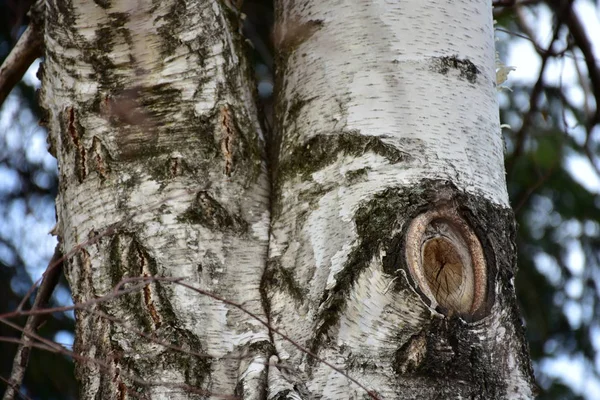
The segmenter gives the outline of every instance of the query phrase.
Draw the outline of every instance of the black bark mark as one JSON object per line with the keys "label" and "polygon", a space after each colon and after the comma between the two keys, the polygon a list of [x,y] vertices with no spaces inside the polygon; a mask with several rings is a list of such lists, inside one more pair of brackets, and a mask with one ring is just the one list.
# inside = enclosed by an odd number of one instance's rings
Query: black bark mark
{"label": "black bark mark", "polygon": [[480,72],[477,67],[468,59],[461,59],[456,56],[436,57],[432,58],[431,69],[445,75],[447,75],[451,68],[459,71],[459,77],[465,79],[474,85]]}
{"label": "black bark mark", "polygon": [[228,231],[243,235],[248,231],[248,223],[239,215],[233,213],[226,209],[219,201],[214,198],[206,191],[202,191],[198,193],[194,202],[178,219],[181,222],[187,222],[195,224],[199,224],[216,231]]}
{"label": "black bark mark", "polygon": [[305,179],[310,179],[311,174],[336,161],[338,155],[346,155],[358,157],[370,152],[386,158],[392,164],[409,161],[413,158],[408,154],[397,149],[393,146],[385,143],[379,137],[362,135],[357,131],[349,131],[331,135],[318,135],[311,138],[302,147],[296,147],[288,156],[283,156],[280,163],[277,182],[281,185],[292,176],[299,174]]}
{"label": "black bark mark", "polygon": [[269,305],[268,293],[272,293],[273,290],[285,291],[299,305],[303,303],[305,299],[307,290],[299,286],[292,272],[282,268],[278,259],[272,259],[267,262],[267,267],[261,281],[261,294],[264,304]]}
{"label": "black bark mark", "polygon": [[321,301],[320,312],[317,317],[317,326],[309,347],[312,352],[316,354],[321,347],[328,341],[329,330],[338,323],[347,301],[348,296],[360,274],[368,267],[370,261],[381,248],[390,248],[390,242],[389,233],[395,230],[401,222],[399,218],[411,200],[399,189],[388,189],[360,206],[355,215],[356,227],[360,242],[356,248],[352,251],[345,266],[336,276],[336,284],[332,289],[325,292]]}

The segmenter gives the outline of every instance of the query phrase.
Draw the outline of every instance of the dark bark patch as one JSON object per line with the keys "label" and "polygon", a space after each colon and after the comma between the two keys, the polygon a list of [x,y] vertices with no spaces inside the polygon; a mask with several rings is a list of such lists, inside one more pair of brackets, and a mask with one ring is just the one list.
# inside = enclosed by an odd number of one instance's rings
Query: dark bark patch
{"label": "dark bark patch", "polygon": [[303,43],[307,40],[324,25],[324,20],[310,20],[303,23],[292,21],[286,21],[286,26],[276,26],[274,29],[274,42],[278,45],[278,53],[290,55]]}
{"label": "dark bark patch", "polygon": [[[130,258],[132,259],[132,263],[135,263],[138,269],[138,276],[145,278],[152,278],[154,274],[150,270],[156,271],[155,265],[149,265],[154,264],[154,260],[150,258],[149,254],[137,243],[134,242],[130,250],[131,251]],[[150,316],[154,325],[154,329],[159,329],[162,323],[162,319],[155,304],[153,288],[149,283],[142,288],[144,305],[146,310]]]}
{"label": "dark bark patch", "polygon": [[288,295],[300,305],[304,302],[306,295],[306,290],[300,287],[297,283],[297,281],[292,271],[282,268],[278,260],[270,259],[262,279],[261,286],[265,293],[271,293],[274,291],[279,291],[287,293]]}
{"label": "dark bark patch", "polygon": [[[140,262],[153,262],[153,260],[149,260],[142,248],[132,236],[124,233],[116,233],[109,245],[110,251],[109,271],[111,276],[112,286],[115,287],[121,283],[124,278],[131,278],[140,277],[143,268]],[[135,317],[138,324],[143,331],[151,331],[155,329],[155,321],[153,321],[145,305],[145,301],[143,292],[146,289],[142,290],[120,295],[115,301],[124,308],[131,311],[131,315]],[[122,289],[141,283],[141,281],[134,282],[121,286]]]}
{"label": "dark bark patch", "polygon": [[389,233],[396,228],[403,209],[408,200],[398,189],[389,189],[362,204],[356,212],[355,217],[357,232],[360,242],[350,254],[344,267],[336,276],[336,284],[331,290],[325,291],[319,308],[322,310],[317,317],[319,321],[309,348],[316,354],[321,346],[327,342],[329,330],[338,323],[341,315],[345,307],[348,296],[360,274],[367,268],[374,255],[378,253],[381,248],[389,248]]}
{"label": "dark bark patch", "polygon": [[420,369],[427,355],[427,340],[426,335],[423,331],[418,334],[414,335],[396,352],[394,364],[394,370],[401,375],[408,373],[412,373]]}
{"label": "dark bark patch", "polygon": [[[202,342],[189,330],[171,326],[165,326],[160,333],[160,340],[165,343],[174,346],[174,348],[163,347],[161,351],[151,357],[137,357],[143,350],[147,350],[146,346],[152,339],[139,338],[130,341],[133,347],[132,351],[125,352],[119,363],[133,376],[144,376],[144,371],[160,369],[176,370],[183,372],[185,384],[190,385],[185,389],[189,393],[208,396],[210,392],[209,381],[213,359],[205,351]],[[143,393],[146,387],[123,376],[123,380],[136,390],[132,392],[139,397],[139,393]],[[113,330],[120,328],[116,325]]]}
{"label": "dark bark patch", "polygon": [[242,113],[238,113],[234,108],[227,104],[220,106],[218,125],[219,129],[217,135],[222,158],[224,162],[224,175],[229,176],[242,174],[247,176],[247,178],[240,181],[247,183],[255,182],[260,172],[261,156],[258,144],[258,138],[256,133],[252,128],[253,122]]}
{"label": "dark bark patch", "polygon": [[94,170],[98,173],[101,182],[105,182],[108,178],[111,171],[111,167],[110,165],[112,158],[107,148],[106,147],[97,136],[94,136],[91,147],[88,152],[89,156],[88,163],[88,170]]}
{"label": "dark bark patch", "polygon": [[[92,280],[92,266],[90,254],[86,249],[82,248],[76,255],[73,260],[66,264],[66,276],[78,276],[79,280],[76,282],[71,281],[70,284],[73,288],[73,300],[75,304],[83,302],[92,297],[95,293],[94,286]],[[80,271],[77,273],[73,273],[71,269],[76,268]]]}
{"label": "dark bark patch", "polygon": [[461,59],[456,56],[434,57],[432,60],[431,69],[446,76],[451,69],[458,69],[460,78],[466,79],[469,83],[475,84],[480,73],[479,69],[468,59]]}
{"label": "dark bark patch", "polygon": [[[80,184],[87,177],[86,156],[86,150],[83,141],[84,129],[80,122],[79,113],[73,106],[68,106],[61,114],[61,124],[62,142],[68,154],[73,147],[75,154],[74,156],[75,160],[74,171]],[[72,146],[66,145],[71,142]]]}
{"label": "dark bark patch", "polygon": [[287,156],[283,156],[279,169],[278,183],[281,184],[292,176],[299,174],[305,179],[309,179],[311,174],[334,162],[338,155],[347,155],[358,157],[369,152],[385,157],[392,164],[410,160],[410,155],[397,149],[393,146],[385,143],[378,137],[363,135],[356,131],[348,131],[340,134],[328,135],[318,135],[311,138],[302,146],[296,148]]}
{"label": "dark bark patch", "polygon": [[94,0],[94,3],[98,5],[100,7],[104,9],[108,9],[111,5],[111,1],[109,0]]}
{"label": "dark bark patch", "polygon": [[196,175],[199,179],[195,181],[201,186],[203,185],[206,174],[202,174],[202,171],[198,171],[190,164],[186,158],[178,154],[173,154],[169,156],[162,156],[154,157],[148,160],[147,163],[149,167],[147,171],[156,181],[160,183],[161,188],[166,186],[176,177],[181,176]]}
{"label": "dark bark patch", "polygon": [[178,34],[181,30],[187,13],[186,1],[177,0],[171,3],[172,5],[168,13],[157,19],[157,22],[164,18],[165,23],[159,26],[157,30],[162,39],[160,51],[163,58],[170,56],[174,53],[175,49],[181,45],[181,44],[178,38]]}
{"label": "dark bark patch", "polygon": [[[82,51],[83,61],[93,69],[94,73],[94,80],[99,82],[101,90],[105,92],[110,92],[123,85],[115,75],[116,67],[109,56],[113,51],[114,46],[117,39],[115,32],[116,27],[111,26],[110,22],[99,27],[95,32],[96,42],[89,45],[89,49]],[[80,38],[82,43],[86,43],[85,38]]]}
{"label": "dark bark patch", "polygon": [[291,389],[280,390],[273,398],[272,396],[272,400],[286,400],[297,399],[298,397],[297,393],[292,391]]}
{"label": "dark bark patch", "polygon": [[170,157],[168,163],[167,168],[168,174],[169,172],[170,177],[175,177],[181,175],[184,165],[185,167],[185,162],[178,157]]}
{"label": "dark bark patch", "polygon": [[221,149],[225,164],[224,171],[225,175],[230,176],[232,171],[234,162],[233,155],[234,142],[236,141],[238,134],[234,126],[231,113],[228,107],[226,105],[221,107],[220,116],[221,129],[222,133],[221,144]]}
{"label": "dark bark patch", "polygon": [[54,7],[50,6],[46,7],[46,23],[50,26],[62,26],[72,30],[76,31],[76,24],[75,16],[76,14],[74,9],[72,0],[59,0],[52,3]]}
{"label": "dark bark patch", "polygon": [[145,279],[150,282],[143,286],[140,290],[119,296],[115,301],[121,302],[120,308],[131,310],[131,315],[135,315],[142,330],[149,331],[156,330],[166,325],[171,325],[177,320],[169,300],[172,296],[168,291],[168,284],[155,281],[151,278],[159,275],[157,262],[136,236],[127,232],[119,231],[114,236],[109,244],[109,254],[108,269],[113,287],[120,285],[125,278],[142,278],[125,284],[122,288],[138,285]]}
{"label": "dark bark patch", "polygon": [[74,171],[80,184],[89,176],[90,171],[96,171],[99,175],[101,182],[104,182],[108,177],[111,170],[110,164],[112,160],[110,153],[106,147],[97,136],[93,137],[91,145],[87,149],[84,143],[84,138],[85,130],[80,122],[79,111],[69,105],[60,115],[61,127],[61,132],[63,147],[68,154],[74,148]]}
{"label": "dark bark patch", "polygon": [[216,231],[224,231],[233,232],[243,236],[248,230],[248,224],[241,216],[234,214],[221,205],[219,201],[214,198],[206,191],[202,191],[198,193],[194,202],[187,211],[177,219],[181,222],[186,222],[194,224],[199,224]]}
{"label": "dark bark patch", "polygon": [[[506,349],[501,349],[502,345],[492,350],[486,347],[486,343],[480,340],[481,332],[472,328],[469,324],[458,318],[436,319],[426,329],[425,342],[426,350],[419,367],[409,373],[429,379],[442,379],[448,382],[465,382],[469,384],[463,387],[463,395],[467,393],[476,393],[479,398],[489,399],[504,398],[505,378],[506,373],[494,359],[499,360],[506,354]],[[396,372],[402,374],[396,365]]]}
{"label": "dark bark patch", "polygon": [[349,185],[351,185],[355,183],[362,182],[366,181],[368,178],[368,172],[372,169],[368,167],[364,168],[362,168],[357,170],[349,171],[346,174],[346,178]]}

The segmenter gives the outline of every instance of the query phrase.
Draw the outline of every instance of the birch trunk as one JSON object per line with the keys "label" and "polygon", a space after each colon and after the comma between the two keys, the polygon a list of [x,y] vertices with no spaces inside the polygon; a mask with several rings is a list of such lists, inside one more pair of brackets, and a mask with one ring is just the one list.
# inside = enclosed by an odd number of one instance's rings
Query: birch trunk
{"label": "birch trunk", "polygon": [[[329,2],[280,0],[276,1],[277,95],[270,177],[267,173],[265,144],[254,103],[254,92],[239,30],[240,15],[225,1],[71,1],[47,0],[45,33],[46,55],[41,96],[52,147],[60,166],[60,194],[57,200],[58,229],[65,254],[87,239],[95,239],[70,259],[66,273],[78,304],[111,295],[115,287],[130,288],[151,276],[175,278],[230,301],[223,302],[167,280],[143,282],[140,290],[77,311],[76,346],[82,399],[150,398],[173,399],[233,397],[247,399],[463,398],[492,399],[532,397],[532,374],[512,285],[516,267],[514,238],[515,224],[507,197],[495,86],[493,27],[490,1]],[[256,317],[270,323],[268,330]]]}
{"label": "birch trunk", "polygon": [[[279,63],[277,80],[276,131],[282,135],[275,188],[267,279],[270,320],[301,345],[330,362],[382,398],[476,398],[480,399],[531,398],[532,374],[514,295],[513,280],[516,271],[514,218],[508,202],[495,85],[493,23],[490,1],[329,2],[278,0],[276,10]],[[326,398],[345,399],[364,397],[364,389],[275,335],[275,344],[279,360],[298,367],[296,393]]]}
{"label": "birch trunk", "polygon": [[[238,29],[239,15],[218,1],[138,1],[47,1],[45,32],[46,53],[41,100],[47,112],[51,146],[60,162],[60,193],[57,200],[58,227],[64,252],[112,227],[110,233],[77,253],[66,270],[76,304],[108,295],[122,279],[155,276],[184,278],[187,283],[243,305],[246,310],[265,318],[259,288],[267,253],[269,218],[269,187],[263,155],[263,143],[254,105],[250,70],[246,64]],[[159,399],[200,398],[207,393],[260,399],[266,389],[266,364],[271,346],[267,329],[254,319],[231,306],[169,282],[156,282],[115,300],[78,311],[75,350],[84,358],[77,367],[82,399],[153,398]],[[138,331],[188,352],[200,353],[200,357],[171,349],[139,336]],[[119,324],[100,316],[99,311],[120,320]],[[140,283],[139,279],[122,287],[127,288]]]}

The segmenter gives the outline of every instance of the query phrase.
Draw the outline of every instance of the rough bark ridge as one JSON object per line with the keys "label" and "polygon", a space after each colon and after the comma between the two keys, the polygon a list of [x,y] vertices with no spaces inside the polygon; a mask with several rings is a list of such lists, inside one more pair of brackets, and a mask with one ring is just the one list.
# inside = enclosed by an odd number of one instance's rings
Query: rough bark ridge
{"label": "rough bark ridge", "polygon": [[[508,205],[494,79],[494,49],[490,1],[370,2],[277,1],[277,51],[276,154],[273,160],[273,191],[266,175],[264,145],[239,32],[239,15],[223,1],[85,1],[48,1],[45,34],[46,52],[41,99],[47,113],[50,141],[60,165],[60,193],[57,203],[58,225],[65,251],[109,228],[109,233],[71,258],[66,271],[77,303],[107,295],[126,278],[125,290],[151,275],[178,279],[236,303],[278,329],[271,331],[236,307],[163,280],[141,285],[141,289],[78,312],[76,349],[85,359],[77,364],[83,398],[197,398],[225,396],[248,399],[461,398],[492,399],[531,397],[532,375],[512,285],[515,272],[514,219]],[[157,343],[140,336],[140,332],[161,341]]]}
{"label": "rough bark ridge", "polygon": [[[45,36],[46,48],[41,99],[47,113],[51,147],[60,162],[60,192],[57,202],[58,225],[65,251],[112,226],[114,231],[70,260],[67,273],[76,303],[108,295],[122,279],[155,276],[184,277],[186,282],[235,302],[264,319],[259,287],[267,252],[269,214],[268,207],[269,187],[263,155],[262,141],[241,40],[237,33],[239,16],[218,2],[48,1]],[[201,398],[203,393],[239,394],[252,399],[265,391],[269,341],[267,329],[235,308],[168,282],[155,282],[135,292],[77,313],[76,351],[95,362],[80,362],[77,371],[82,386],[81,398],[128,398],[140,393],[152,398]],[[138,330],[200,357],[169,349],[138,336]],[[115,323],[101,316],[101,312],[122,322]],[[135,280],[122,288],[141,283]]]}

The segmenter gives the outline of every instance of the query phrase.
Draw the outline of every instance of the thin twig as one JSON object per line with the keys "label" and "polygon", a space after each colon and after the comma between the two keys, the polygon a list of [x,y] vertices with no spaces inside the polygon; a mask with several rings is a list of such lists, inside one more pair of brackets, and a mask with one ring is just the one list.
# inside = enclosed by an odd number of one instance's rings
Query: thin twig
{"label": "thin twig", "polygon": [[[561,25],[560,23],[555,26],[553,35],[549,45],[548,46],[548,51],[540,53],[542,59],[538,78],[531,92],[529,109],[523,118],[521,127],[517,134],[517,142],[510,161],[506,165],[507,176],[511,176],[516,164],[516,161],[523,151],[526,135],[530,125],[533,121],[533,116],[538,108],[538,100],[542,92],[544,86],[543,77],[546,66],[550,56],[550,50],[557,39]],[[525,24],[524,19],[520,23]]]}
{"label": "thin twig", "polygon": [[[30,314],[25,325],[21,343],[18,347],[13,360],[13,364],[9,380],[10,384],[4,394],[3,400],[12,400],[17,392],[18,392],[23,380],[29,359],[31,338],[25,332],[34,332],[39,326],[42,319],[40,314]],[[44,275],[34,302],[30,310],[35,310],[44,307],[48,303],[59,280],[62,269],[62,263],[58,263],[56,268],[48,268]],[[60,244],[57,244],[54,254],[50,261],[49,265],[55,263],[62,258],[62,254],[60,250]]]}
{"label": "thin twig", "polygon": [[[7,388],[13,387],[8,379],[4,378],[5,377],[0,376],[0,381],[4,383],[9,387]],[[17,389],[16,393],[17,395],[26,400],[34,400],[22,393],[20,393]],[[0,341],[4,341],[2,339],[4,338],[0,337]],[[16,338],[11,338],[14,339]]]}
{"label": "thin twig", "polygon": [[226,299],[204,290],[195,287],[179,280],[174,282],[171,278],[155,277],[156,281],[170,281],[201,294],[236,308],[248,315],[276,334],[280,336],[299,350],[304,353],[327,366],[352,382],[365,391],[371,399],[380,400],[376,393],[370,390],[354,378],[349,375],[339,368],[332,364],[298,343],[281,331],[274,327],[254,313],[245,309],[242,305]]}
{"label": "thin twig", "polygon": [[[61,346],[50,340],[31,332],[27,332],[18,325],[4,318],[0,318],[0,322],[21,332],[25,335],[30,336],[31,339],[35,339],[40,342],[33,342],[29,343],[29,347],[35,347],[61,354],[66,355],[82,362],[95,364],[101,369],[108,371],[114,370],[114,367],[105,362],[95,359],[82,356]],[[130,374],[120,369],[119,374],[126,377],[135,383],[139,385],[147,387],[158,386],[162,386],[181,389],[191,393],[201,394],[201,395],[230,400],[239,400],[239,397],[231,395],[223,395],[210,392],[187,384],[170,382],[154,381],[147,381]],[[12,338],[0,338],[3,341],[12,341],[18,339]],[[129,393],[136,394],[135,392],[129,390]]]}
{"label": "thin twig", "polygon": [[[16,311],[0,315],[0,322],[7,321],[8,318],[13,318],[18,316],[36,314],[48,314],[48,313],[69,311],[75,309],[84,310],[88,309],[91,305],[105,302],[125,294],[142,289],[149,283],[153,281],[174,283],[238,309],[263,325],[271,331],[275,333],[307,355],[322,363],[354,383],[368,394],[371,399],[380,400],[378,396],[354,378],[350,376],[345,372],[307,349],[254,313],[245,309],[242,305],[226,299],[212,293],[183,282],[183,278],[159,277],[155,276],[151,277],[145,276],[143,277],[130,277],[122,279],[113,289],[111,292],[101,297],[70,306],[56,307],[49,309],[28,310]],[[120,289],[123,285],[134,282],[141,282],[131,287],[126,289]]]}
{"label": "thin twig", "polygon": [[519,212],[526,203],[530,196],[545,182],[549,179],[554,171],[554,165],[549,168],[547,172],[542,176],[541,176],[535,184],[529,187],[514,209],[515,214],[518,214]]}
{"label": "thin twig", "polygon": [[589,123],[593,125],[600,122],[600,107],[597,106],[600,104],[600,70],[596,64],[592,43],[591,43],[579,18],[573,9],[570,1],[554,0],[549,2],[555,11],[558,20],[565,24],[568,28],[571,35],[577,45],[582,52],[585,60],[597,105],[593,120]]}

